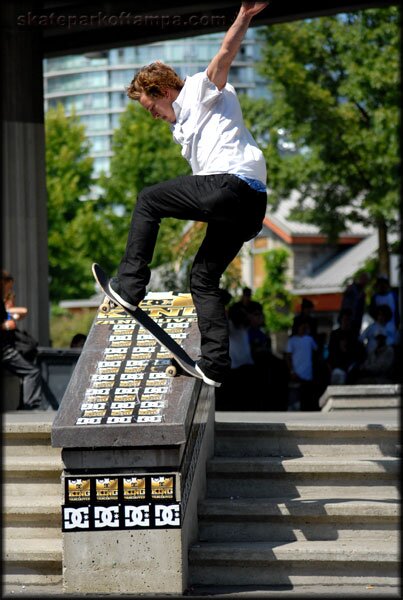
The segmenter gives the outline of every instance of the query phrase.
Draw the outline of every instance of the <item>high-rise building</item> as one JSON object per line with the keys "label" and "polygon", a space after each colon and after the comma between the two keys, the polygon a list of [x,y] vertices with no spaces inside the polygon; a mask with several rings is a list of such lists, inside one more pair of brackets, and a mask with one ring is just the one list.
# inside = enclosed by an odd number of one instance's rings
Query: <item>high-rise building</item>
{"label": "high-rise building", "polygon": [[[109,172],[109,162],[112,154],[111,142],[114,129],[118,127],[120,114],[124,111],[128,101],[125,89],[131,81],[135,72],[144,65],[159,59],[172,66],[181,77],[194,74],[206,68],[210,60],[217,52],[225,35],[221,32],[194,37],[153,43],[140,46],[118,48],[89,53],[50,58],[44,59],[44,84],[45,112],[60,103],[64,106],[66,114],[70,114],[73,108],[86,128],[86,132],[91,142],[95,176],[102,171]],[[231,68],[229,80],[239,94],[244,93],[253,97],[268,96],[267,83],[257,74],[256,65],[259,58],[261,45],[255,28],[251,28],[247,32]]]}

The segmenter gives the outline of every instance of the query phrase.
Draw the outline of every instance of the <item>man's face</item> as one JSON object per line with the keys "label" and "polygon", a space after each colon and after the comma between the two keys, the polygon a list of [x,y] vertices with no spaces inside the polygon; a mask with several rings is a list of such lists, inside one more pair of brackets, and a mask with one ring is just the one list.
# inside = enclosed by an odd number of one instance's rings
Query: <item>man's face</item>
{"label": "man's face", "polygon": [[173,99],[171,96],[173,95],[167,90],[162,98],[154,98],[144,93],[140,97],[139,101],[142,106],[156,119],[161,119],[171,123],[174,123],[176,120],[176,116],[172,106]]}

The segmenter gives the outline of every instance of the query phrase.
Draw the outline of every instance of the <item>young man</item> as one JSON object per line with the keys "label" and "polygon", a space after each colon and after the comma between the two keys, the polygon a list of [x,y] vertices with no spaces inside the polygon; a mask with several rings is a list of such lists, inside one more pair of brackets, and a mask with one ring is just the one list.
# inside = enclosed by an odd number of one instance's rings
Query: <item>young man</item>
{"label": "young man", "polygon": [[190,277],[190,289],[197,313],[201,339],[201,356],[196,368],[207,384],[219,387],[230,367],[228,332],[228,325],[219,287],[220,277],[246,241],[253,238],[260,231],[266,208],[266,170],[264,158],[254,139],[245,127],[234,88],[227,81],[228,73],[253,16],[263,10],[269,3],[247,2],[242,4],[236,19],[226,34],[220,49],[205,71],[181,80],[172,68],[158,61],[143,68],[137,73],[128,89],[128,97],[137,101],[156,118],[170,122],[174,140],[182,146],[182,154],[191,166],[193,175],[180,177],[148,187],[139,194],[133,216],[125,253],[119,267],[117,276],[110,280],[110,293],[124,306],[134,309],[144,297],[150,277],[149,265],[151,261],[161,219],[167,217],[204,222],[208,224],[205,238],[195,258]]}
{"label": "young man", "polygon": [[22,408],[25,410],[32,410],[40,407],[42,400],[42,392],[41,375],[39,367],[25,359],[22,355],[16,348],[15,331],[17,327],[17,321],[21,318],[25,317],[27,309],[23,307],[14,307],[14,289],[13,291],[14,280],[11,274],[6,271],[2,270],[0,287],[2,297],[0,305],[0,321],[1,325],[0,332],[0,342],[2,358],[2,365],[8,370],[22,379],[23,385],[23,404]]}

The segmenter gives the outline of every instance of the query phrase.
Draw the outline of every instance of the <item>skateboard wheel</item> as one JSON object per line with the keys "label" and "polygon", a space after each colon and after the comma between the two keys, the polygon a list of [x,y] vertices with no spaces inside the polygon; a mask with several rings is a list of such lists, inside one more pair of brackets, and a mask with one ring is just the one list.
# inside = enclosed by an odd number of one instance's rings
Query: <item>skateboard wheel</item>
{"label": "skateboard wheel", "polygon": [[177,369],[175,365],[171,365],[167,367],[165,371],[167,375],[171,377],[175,377],[177,374]]}
{"label": "skateboard wheel", "polygon": [[102,303],[100,307],[100,310],[105,313],[109,312],[114,306],[114,303],[106,296],[105,296]]}
{"label": "skateboard wheel", "polygon": [[101,304],[100,309],[102,312],[107,313],[110,309],[110,303],[105,301]]}

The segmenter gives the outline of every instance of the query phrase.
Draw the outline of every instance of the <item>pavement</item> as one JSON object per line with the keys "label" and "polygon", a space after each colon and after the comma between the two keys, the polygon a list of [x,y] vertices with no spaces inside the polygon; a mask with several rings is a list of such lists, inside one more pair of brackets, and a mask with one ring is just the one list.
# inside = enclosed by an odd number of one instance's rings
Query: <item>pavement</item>
{"label": "pavement", "polygon": [[[332,585],[326,586],[322,585],[270,587],[261,588],[257,587],[252,588],[228,587],[219,587],[193,588],[189,590],[182,596],[155,594],[142,594],[136,595],[122,594],[118,596],[110,594],[69,594],[68,598],[77,598],[94,599],[107,597],[112,600],[120,598],[166,598],[170,599],[188,597],[194,599],[203,599],[207,598],[220,599],[240,599],[251,600],[255,598],[310,599],[314,597],[321,599],[340,599],[344,600],[353,599],[387,598],[396,599],[401,599],[400,588],[393,586],[377,586],[369,584],[342,586],[344,585]],[[56,598],[64,595],[62,584],[54,586],[32,586],[10,585],[3,587],[2,598],[13,598],[17,597],[32,598]]]}

